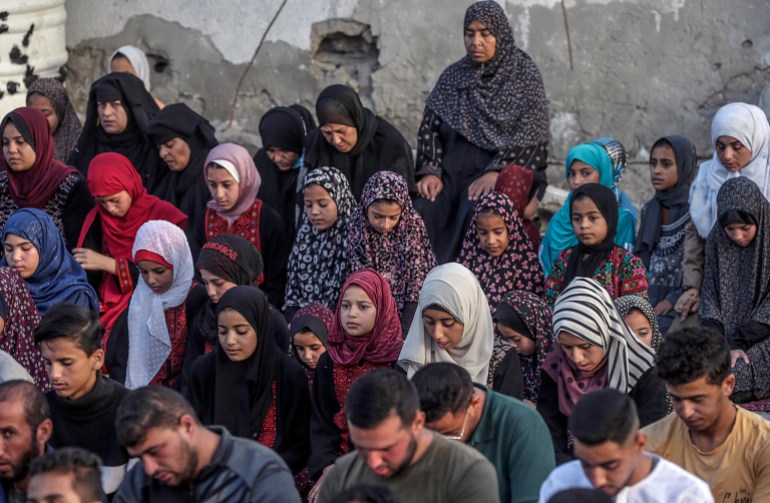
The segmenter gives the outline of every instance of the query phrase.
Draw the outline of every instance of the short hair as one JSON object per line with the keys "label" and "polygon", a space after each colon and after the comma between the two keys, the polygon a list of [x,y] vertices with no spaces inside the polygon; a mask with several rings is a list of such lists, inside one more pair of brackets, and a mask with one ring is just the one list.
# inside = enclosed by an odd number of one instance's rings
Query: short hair
{"label": "short hair", "polygon": [[430,423],[439,419],[449,412],[453,413],[463,412],[469,406],[474,390],[473,382],[467,370],[453,363],[445,362],[440,362],[427,365],[418,370],[412,377],[412,382],[418,392],[421,409],[426,415],[426,421]]}
{"label": "short hair", "polygon": [[658,376],[668,384],[676,386],[692,382],[704,376],[708,384],[719,385],[730,375],[730,349],[724,336],[711,329],[700,327],[688,327],[667,334],[657,352],[656,363]]}
{"label": "short hair", "polygon": [[365,429],[373,429],[389,417],[394,412],[398,415],[404,425],[408,425],[412,423],[419,409],[419,400],[417,392],[414,386],[404,374],[391,369],[376,369],[354,381],[348,393],[345,406],[348,420],[354,426]]}
{"label": "short hair", "polygon": [[38,325],[33,331],[34,343],[39,346],[44,341],[48,341],[56,338],[63,337],[73,342],[89,356],[102,347],[102,339],[104,331],[97,315],[89,310],[69,302],[54,304],[45,314]]}
{"label": "short hair", "polygon": [[398,499],[391,489],[385,486],[365,485],[356,485],[347,489],[341,493],[334,499],[334,503],[350,503],[354,502],[369,503],[399,503]]}
{"label": "short hair", "polygon": [[36,385],[27,381],[21,380],[11,380],[0,384],[0,404],[14,400],[22,401],[24,409],[25,421],[32,431],[35,432],[42,422],[50,418],[50,409],[46,397]]}
{"label": "short hair", "polygon": [[548,503],[613,503],[613,498],[600,489],[578,488],[573,488],[560,491],[549,498]]}
{"label": "short hair", "polygon": [[178,426],[181,418],[185,415],[191,416],[197,424],[201,424],[197,415],[187,400],[179,393],[169,388],[160,386],[147,386],[137,389],[128,394],[122,401],[117,410],[115,424],[118,442],[125,447],[133,447],[143,442],[149,430],[153,428],[163,428],[172,429]]}
{"label": "short hair", "polygon": [[66,447],[57,449],[35,459],[30,463],[30,476],[42,475],[47,473],[72,474],[72,487],[83,502],[102,501],[106,498],[101,482],[101,462],[98,456],[84,449],[76,447]]}
{"label": "short hair", "polygon": [[627,395],[615,389],[609,388],[588,393],[579,400],[573,409],[568,421],[570,431],[575,439],[586,445],[593,446],[609,441],[622,445],[627,441],[635,426],[638,427],[639,422],[636,407],[633,400]]}

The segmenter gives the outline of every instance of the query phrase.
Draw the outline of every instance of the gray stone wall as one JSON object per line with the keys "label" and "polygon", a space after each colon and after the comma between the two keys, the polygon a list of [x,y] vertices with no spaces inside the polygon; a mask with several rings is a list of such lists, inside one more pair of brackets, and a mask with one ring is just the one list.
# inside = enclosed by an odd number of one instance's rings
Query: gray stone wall
{"label": "gray stone wall", "polygon": [[[246,71],[248,62],[280,0],[256,0],[241,2],[120,0],[67,0],[68,85],[78,110],[83,113],[89,84],[104,73],[108,55],[117,47],[130,42],[147,52],[153,66],[153,95],[167,103],[183,101],[215,123],[223,136],[253,147],[259,144],[257,129],[260,116],[270,107],[298,102],[312,109],[316,94],[329,83],[344,82],[358,89],[365,103],[394,123],[413,144],[425,99],[443,68],[463,55],[462,22],[467,0],[289,0],[252,66]],[[501,0],[509,15],[518,44],[530,54],[541,70],[550,102],[552,140],[550,178],[554,184],[565,187],[562,162],[570,145],[600,136],[615,136],[627,147],[632,161],[622,185],[638,205],[651,194],[645,161],[651,144],[660,136],[674,133],[688,135],[696,144],[700,158],[710,156],[710,121],[717,109],[729,101],[757,102],[770,77],[770,7],[767,0]],[[244,78],[234,109],[234,124],[226,129],[239,79]]]}

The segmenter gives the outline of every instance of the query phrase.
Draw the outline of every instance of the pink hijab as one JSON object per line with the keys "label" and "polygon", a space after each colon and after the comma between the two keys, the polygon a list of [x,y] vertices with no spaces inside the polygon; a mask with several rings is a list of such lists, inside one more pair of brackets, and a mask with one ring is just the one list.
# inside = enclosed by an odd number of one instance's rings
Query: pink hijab
{"label": "pink hijab", "polygon": [[[242,146],[231,143],[223,143],[213,148],[206,158],[204,165],[206,168],[212,162],[227,170],[239,184],[239,195],[234,207],[225,212],[213,198],[208,202],[207,206],[215,211],[231,225],[254,204],[256,197],[261,185],[261,179],[254,162],[247,150]],[[204,177],[207,181],[207,169],[204,169]]]}

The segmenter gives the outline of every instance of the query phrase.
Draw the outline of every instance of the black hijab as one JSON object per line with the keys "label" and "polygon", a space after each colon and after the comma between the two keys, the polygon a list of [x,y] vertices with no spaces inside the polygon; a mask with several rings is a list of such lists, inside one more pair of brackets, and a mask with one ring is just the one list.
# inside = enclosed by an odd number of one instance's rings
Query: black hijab
{"label": "black hijab", "polygon": [[261,428],[262,422],[272,403],[272,385],[277,369],[278,349],[272,340],[272,329],[267,298],[258,288],[250,286],[238,286],[225,293],[218,303],[216,311],[217,316],[226,309],[233,309],[241,314],[257,333],[258,342],[255,352],[246,360],[239,362],[232,362],[218,343],[216,350],[215,372],[213,376],[214,394],[214,403],[209,405],[213,410],[213,423],[225,426],[235,436],[250,437]]}
{"label": "black hijab", "polygon": [[659,138],[653,145],[652,150],[661,145],[667,145],[671,147],[674,153],[677,169],[677,182],[675,186],[665,191],[656,191],[654,197],[647,203],[645,211],[645,218],[641,220],[634,252],[644,263],[648,268],[651,255],[658,243],[662,225],[662,214],[663,208],[667,208],[669,212],[668,223],[675,223],[684,216],[689,215],[689,193],[692,182],[697,173],[697,158],[694,144],[686,137],[675,135]]}
{"label": "black hijab", "polygon": [[572,212],[575,201],[582,197],[586,197],[593,201],[607,223],[607,234],[603,241],[595,245],[587,246],[579,242],[571,254],[567,267],[563,284],[568,286],[575,277],[592,277],[599,265],[604,261],[614,248],[614,242],[618,221],[618,206],[617,199],[612,190],[598,183],[590,183],[581,186],[573,192],[570,201],[570,216]]}
{"label": "black hijab", "polygon": [[[74,166],[86,177],[90,161],[98,154],[106,152],[120,153],[129,159],[141,176],[143,185],[153,194],[167,168],[158,155],[157,148],[147,137],[149,122],[159,110],[152,96],[147,92],[142,81],[129,73],[118,72],[106,75],[93,83],[90,89],[85,121],[83,125],[83,131],[75,151],[72,156],[70,164]],[[98,123],[98,102],[116,101],[120,101],[128,117],[127,128],[120,134],[107,134]]]}
{"label": "black hijab", "polygon": [[362,105],[359,97],[353,89],[344,85],[332,85],[322,91],[316,102],[316,113],[320,126],[332,123],[354,127],[359,135],[354,149],[347,153],[340,153],[324,139],[322,132],[318,129],[308,135],[304,166],[309,170],[324,166],[332,166],[341,171],[350,183],[352,191],[357,200],[360,199],[365,184],[374,173],[385,170],[393,171],[403,176],[407,180],[411,193],[416,191],[414,180],[414,164],[411,148],[401,133],[393,126]]}

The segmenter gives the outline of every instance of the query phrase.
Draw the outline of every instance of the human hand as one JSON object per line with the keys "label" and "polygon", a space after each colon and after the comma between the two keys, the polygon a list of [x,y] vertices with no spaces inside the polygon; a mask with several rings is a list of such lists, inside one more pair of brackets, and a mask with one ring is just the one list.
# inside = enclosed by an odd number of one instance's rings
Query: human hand
{"label": "human hand", "polygon": [[661,316],[665,315],[671,311],[674,307],[672,303],[668,300],[664,299],[657,304],[654,308],[654,312],[655,316]]}
{"label": "human hand", "polygon": [[468,189],[468,199],[471,201],[476,201],[493,190],[499,175],[498,171],[489,171],[472,182]]}
{"label": "human hand", "polygon": [[700,293],[698,288],[690,288],[683,293],[678,300],[674,308],[682,320],[686,318],[690,314],[694,313],[698,310],[700,302]]}
{"label": "human hand", "polygon": [[420,196],[433,202],[435,202],[436,197],[443,191],[444,185],[440,177],[433,175],[424,175],[417,183],[417,188]]}
{"label": "human hand", "polygon": [[748,366],[749,362],[749,359],[746,353],[742,350],[738,349],[739,350],[731,350],[730,353],[731,363],[731,367],[735,367],[736,363],[737,363],[738,359],[742,359]]}
{"label": "human hand", "polygon": [[115,274],[115,263],[114,259],[90,249],[84,248],[74,248],[72,254],[73,256],[78,263],[87,271],[103,271]]}

